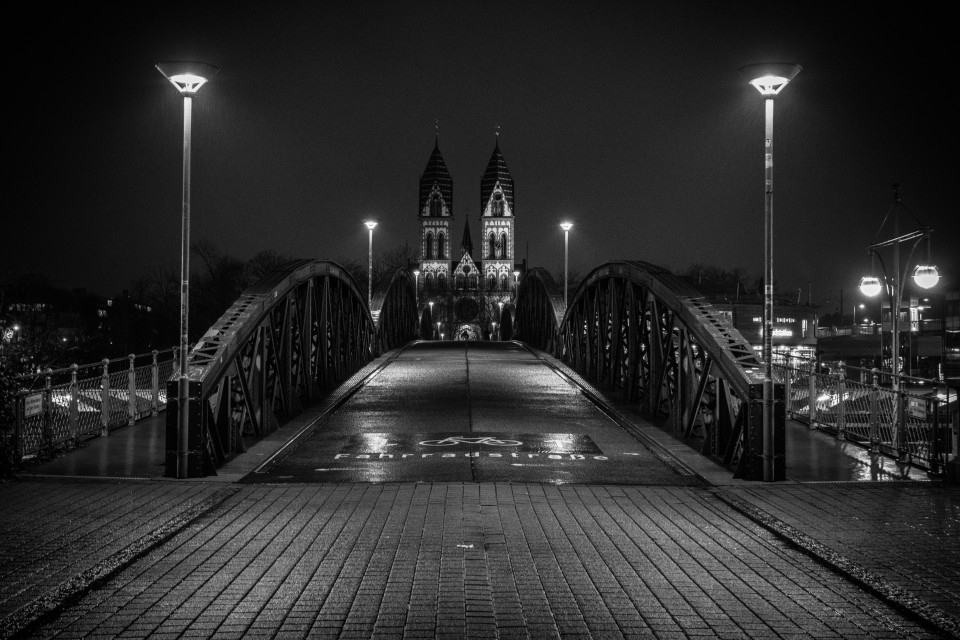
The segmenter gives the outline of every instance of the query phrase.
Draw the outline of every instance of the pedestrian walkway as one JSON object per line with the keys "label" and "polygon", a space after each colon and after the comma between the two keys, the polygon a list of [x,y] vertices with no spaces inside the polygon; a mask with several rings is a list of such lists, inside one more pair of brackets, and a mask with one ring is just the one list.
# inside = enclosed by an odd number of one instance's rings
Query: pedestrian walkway
{"label": "pedestrian walkway", "polygon": [[872,458],[794,422],[788,425],[787,482],[743,482],[623,407],[614,409],[656,453],[670,456],[703,479],[703,486],[557,485],[506,482],[370,483],[246,485],[236,482],[348,398],[354,385],[389,360],[389,353],[369,365],[323,404],[232,461],[214,477],[186,481],[164,478],[164,416],[116,431],[58,459],[28,468],[20,479],[1,485],[0,637],[336,637],[377,638],[610,637],[960,637],[960,489]]}

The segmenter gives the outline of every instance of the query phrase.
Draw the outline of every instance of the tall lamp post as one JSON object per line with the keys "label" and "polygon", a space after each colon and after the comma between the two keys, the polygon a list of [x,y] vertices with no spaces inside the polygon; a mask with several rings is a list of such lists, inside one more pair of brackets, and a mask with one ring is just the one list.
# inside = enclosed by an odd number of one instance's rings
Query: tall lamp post
{"label": "tall lamp post", "polygon": [[[903,449],[905,433],[901,426],[903,415],[900,396],[900,364],[899,360],[900,342],[900,306],[910,265],[915,251],[922,240],[927,239],[927,250],[926,261],[917,265],[913,271],[914,282],[923,289],[933,288],[940,280],[939,270],[930,261],[930,235],[934,229],[927,227],[902,235],[899,231],[899,209],[903,207],[899,192],[899,184],[893,183],[893,203],[884,221],[892,217],[894,238],[868,245],[867,252],[872,258],[880,261],[883,277],[882,281],[875,272],[860,279],[860,289],[863,294],[872,297],[886,291],[889,300],[891,316],[891,387],[896,396],[895,419],[896,429],[895,441],[898,448]],[[893,275],[889,278],[881,255],[878,250],[886,247],[893,247]],[[902,272],[900,266],[900,245],[904,243],[910,243],[910,251]]]}
{"label": "tall lamp post", "polygon": [[192,99],[199,89],[219,71],[219,67],[201,62],[174,61],[155,64],[159,72],[170,81],[184,98],[183,134],[182,204],[180,321],[180,332],[178,385],[177,478],[182,479],[188,478],[189,448],[188,444],[189,424],[189,395],[188,372],[189,339],[188,335],[190,224],[192,108]]}
{"label": "tall lamp post", "polygon": [[742,77],[758,90],[765,100],[765,141],[764,162],[765,166],[764,235],[764,305],[763,356],[765,367],[763,389],[763,469],[764,481],[775,481],[774,412],[774,398],[772,362],[773,306],[773,234],[772,229],[773,207],[773,112],[774,98],[803,69],[800,65],[792,63],[765,63],[744,66],[739,70]]}
{"label": "tall lamp post", "polygon": [[569,222],[564,222],[560,225],[565,234],[564,253],[564,309],[566,310],[568,298],[568,257],[569,235],[569,230],[572,228],[573,224]]}
{"label": "tall lamp post", "polygon": [[369,231],[368,267],[368,309],[372,310],[372,277],[373,261],[372,254],[373,232],[378,223],[375,221],[366,221],[365,225]]}

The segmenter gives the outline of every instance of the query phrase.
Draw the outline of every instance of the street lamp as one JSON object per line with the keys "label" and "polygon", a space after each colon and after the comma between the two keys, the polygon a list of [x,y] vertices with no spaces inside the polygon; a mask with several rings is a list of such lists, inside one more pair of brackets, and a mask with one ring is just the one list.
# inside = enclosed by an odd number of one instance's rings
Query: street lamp
{"label": "street lamp", "polygon": [[372,310],[372,274],[373,264],[372,253],[373,229],[379,224],[375,221],[366,221],[365,225],[369,231],[368,269],[368,309]]}
{"label": "street lamp", "polygon": [[493,322],[492,323],[492,330],[493,328],[492,335],[492,340],[497,340],[496,334],[497,330],[497,324],[499,324],[495,321]]}
{"label": "street lamp", "polygon": [[775,481],[774,415],[772,356],[773,312],[773,270],[772,266],[773,236],[772,228],[773,206],[773,111],[774,97],[803,69],[800,65],[792,63],[766,63],[743,66],[739,71],[742,77],[758,90],[765,100],[765,194],[764,237],[764,306],[763,357],[765,365],[763,389],[763,453],[764,481]]}
{"label": "street lamp", "polygon": [[518,285],[518,281],[520,273],[517,269],[513,273],[513,274],[515,278],[515,290]]}
{"label": "street lamp", "polygon": [[[900,347],[900,307],[909,269],[909,265],[916,249],[922,240],[927,239],[927,249],[926,262],[920,264],[914,269],[913,276],[915,283],[922,288],[929,289],[939,282],[940,275],[938,269],[930,263],[930,235],[934,229],[927,227],[903,235],[899,234],[899,209],[903,207],[899,191],[899,184],[893,183],[894,202],[883,221],[892,218],[894,237],[868,246],[867,250],[873,260],[879,260],[883,274],[882,279],[873,274],[861,278],[860,289],[863,294],[871,297],[886,291],[889,300],[891,313],[891,387],[897,396],[895,415],[896,430],[898,447],[902,445],[902,440],[905,436],[905,429],[899,428],[902,417],[902,409],[899,395],[900,381],[899,351]],[[878,250],[885,247],[893,247],[893,278],[888,277],[883,259]],[[900,247],[901,243],[911,243],[907,260],[902,273],[900,266]]]}
{"label": "street lamp", "polygon": [[188,435],[189,407],[188,368],[189,340],[188,335],[190,224],[190,186],[192,115],[192,99],[194,94],[219,71],[218,67],[200,62],[173,61],[155,64],[159,72],[170,81],[183,97],[184,103],[183,111],[182,200],[180,322],[178,393],[178,413],[179,417],[177,457],[178,461],[177,478],[182,479],[188,478],[188,462],[189,458]]}
{"label": "street lamp", "polygon": [[862,303],[858,304],[854,304],[853,309],[853,323],[854,327],[857,324],[856,319],[856,312],[857,308],[864,309],[866,305]]}
{"label": "street lamp", "polygon": [[568,262],[569,230],[572,228],[573,224],[569,222],[564,222],[560,225],[565,234],[564,255],[564,308],[566,311],[568,295]]}
{"label": "street lamp", "polygon": [[413,273],[415,277],[415,302],[417,306],[418,304],[418,279],[420,274],[420,270],[414,270]]}

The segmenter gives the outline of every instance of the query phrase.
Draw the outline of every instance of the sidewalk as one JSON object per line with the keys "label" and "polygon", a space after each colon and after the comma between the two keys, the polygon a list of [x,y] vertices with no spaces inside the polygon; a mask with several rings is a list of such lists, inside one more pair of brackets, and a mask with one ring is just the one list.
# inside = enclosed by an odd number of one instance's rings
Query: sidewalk
{"label": "sidewalk", "polygon": [[[1,486],[0,637],[182,637],[690,637],[960,637],[960,488],[922,479],[893,481],[898,470],[881,467],[871,481],[837,481],[837,468],[853,478],[864,464],[800,425],[787,425],[791,436],[836,455],[821,458],[828,482],[809,477],[813,470],[788,462],[787,482],[743,483],[637,416],[623,415],[651,445],[704,478],[704,487],[446,483],[350,484],[253,486],[234,483],[320,415],[348,397],[350,387],[386,361],[382,357],[355,376],[335,397],[235,460],[215,478],[186,481],[163,478],[163,442],[142,425],[122,429]],[[105,450],[152,447],[161,453],[155,464],[120,468],[123,458]],[[163,414],[151,426],[162,434]]]}

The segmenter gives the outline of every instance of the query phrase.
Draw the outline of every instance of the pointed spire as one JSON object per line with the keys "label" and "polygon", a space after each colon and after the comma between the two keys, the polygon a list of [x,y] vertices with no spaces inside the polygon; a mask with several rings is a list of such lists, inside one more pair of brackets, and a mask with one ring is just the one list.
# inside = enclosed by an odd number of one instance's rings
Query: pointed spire
{"label": "pointed spire", "polygon": [[511,212],[514,212],[514,185],[512,177],[499,147],[499,124],[497,130],[497,136],[494,149],[485,171],[481,179],[481,199],[480,208],[482,213],[486,207],[496,184],[499,183]]}
{"label": "pointed spire", "polygon": [[453,208],[452,193],[453,182],[439,147],[438,138],[438,122],[437,124],[437,133],[435,137],[435,145],[426,167],[420,179],[420,191],[418,215],[423,215],[429,198],[435,186],[440,192],[447,210],[452,215]]}
{"label": "pointed spire", "polygon": [[472,255],[473,249],[472,241],[469,230],[469,222],[465,216],[463,238],[461,244],[461,258],[465,255]]}

